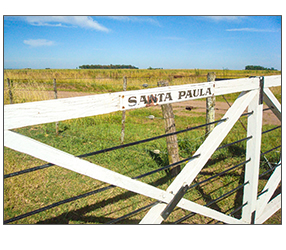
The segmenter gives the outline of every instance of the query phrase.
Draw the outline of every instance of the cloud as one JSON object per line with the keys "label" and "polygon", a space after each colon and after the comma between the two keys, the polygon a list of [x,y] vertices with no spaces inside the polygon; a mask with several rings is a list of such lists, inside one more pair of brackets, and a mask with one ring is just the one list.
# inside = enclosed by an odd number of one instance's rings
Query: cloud
{"label": "cloud", "polygon": [[55,45],[54,41],[50,41],[45,39],[30,39],[22,41],[25,43],[23,44],[26,44],[32,47],[50,46]]}
{"label": "cloud", "polygon": [[240,21],[246,18],[245,16],[205,16],[204,18],[209,20],[217,22],[224,21],[232,22],[236,21],[234,22]]}
{"label": "cloud", "polygon": [[109,19],[111,19],[119,21],[131,21],[131,17],[125,16],[108,16]]}
{"label": "cloud", "polygon": [[65,27],[79,27],[83,28],[90,29],[107,32],[110,30],[88,16],[26,16],[25,19],[29,24],[36,26],[44,26]]}
{"label": "cloud", "polygon": [[268,29],[264,29],[248,28],[234,28],[232,29],[226,29],[226,31],[231,32],[278,32],[279,30]]}
{"label": "cloud", "polygon": [[108,16],[108,18],[119,21],[130,22],[147,23],[161,27],[161,25],[158,20],[155,19],[151,17],[145,16]]}

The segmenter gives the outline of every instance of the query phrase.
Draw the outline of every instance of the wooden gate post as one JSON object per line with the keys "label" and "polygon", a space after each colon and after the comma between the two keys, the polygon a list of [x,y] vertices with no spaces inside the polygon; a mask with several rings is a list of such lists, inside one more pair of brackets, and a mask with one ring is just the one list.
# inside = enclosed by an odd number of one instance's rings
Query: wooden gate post
{"label": "wooden gate post", "polygon": [[[121,143],[122,145],[124,141],[125,131],[125,126],[126,112],[124,109],[122,112],[122,120],[121,124],[122,122],[121,137]],[[123,78],[123,91],[126,91],[127,89],[127,78],[125,75]]]}
{"label": "wooden gate post", "polygon": [[[57,96],[57,90],[56,79],[53,79],[54,91],[54,95],[55,99],[59,98]],[[56,127],[56,135],[60,134],[59,133],[59,122],[57,122],[55,123]]]}
{"label": "wooden gate post", "polygon": [[11,79],[7,78],[7,82],[9,94],[10,104],[13,104],[13,97],[12,90],[10,82],[10,80]]}
{"label": "wooden gate post", "polygon": [[[215,121],[215,96],[211,96],[213,97],[207,97],[206,100],[206,123],[209,123]],[[216,75],[216,73],[214,72],[209,72],[207,76],[207,81],[210,82],[215,81]],[[215,125],[213,124],[206,126],[206,132],[205,136],[207,137],[209,133],[213,130]]]}
{"label": "wooden gate post", "polygon": [[[162,104],[161,107],[165,123],[165,132],[166,134],[174,132],[176,132],[175,122],[174,118],[173,109],[171,104]],[[177,162],[180,160],[179,155],[178,143],[177,139],[177,135],[174,135],[166,137],[168,154],[169,164],[172,164]],[[173,177],[179,174],[181,170],[181,169],[180,165],[176,165],[171,168],[170,169],[170,176]],[[169,82],[167,81],[159,81],[158,83],[158,87],[160,87],[169,86]]]}

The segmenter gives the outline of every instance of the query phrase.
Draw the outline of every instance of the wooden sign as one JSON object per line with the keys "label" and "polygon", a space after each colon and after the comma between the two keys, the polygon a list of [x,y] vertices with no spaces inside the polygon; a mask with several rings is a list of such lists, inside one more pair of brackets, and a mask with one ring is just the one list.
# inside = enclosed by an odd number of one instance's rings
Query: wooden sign
{"label": "wooden sign", "polygon": [[158,105],[176,102],[191,100],[208,97],[214,94],[213,86],[208,83],[206,84],[196,84],[188,85],[188,88],[184,89],[180,88],[180,89],[165,87],[150,89],[142,91],[138,91],[137,93],[133,92],[123,96],[122,97],[121,105],[122,109],[130,109],[139,108]]}

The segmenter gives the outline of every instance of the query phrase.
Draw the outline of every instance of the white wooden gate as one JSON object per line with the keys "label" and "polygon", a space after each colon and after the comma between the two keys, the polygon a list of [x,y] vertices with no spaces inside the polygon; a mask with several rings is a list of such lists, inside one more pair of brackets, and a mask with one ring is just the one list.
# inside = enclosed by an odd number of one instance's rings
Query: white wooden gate
{"label": "white wooden gate", "polygon": [[[90,177],[161,201],[152,207],[140,223],[145,224],[159,224],[169,215],[176,206],[184,209],[225,223],[236,224],[254,223],[261,224],[281,207],[281,195],[271,198],[281,180],[281,162],[277,164],[261,195],[257,198],[260,158],[263,100],[281,121],[281,106],[268,87],[281,86],[281,76],[268,76],[257,78],[250,78],[165,87],[134,91],[130,91],[70,98],[61,99],[19,104],[4,105],[4,146],[35,157],[45,161]],[[200,155],[188,162],[184,168],[167,189],[163,190],[99,166],[15,132],[12,129],[28,126],[102,114],[123,110],[138,108],[169,103],[179,102],[213,96],[229,94],[237,92],[242,92],[194,155]],[[242,218],[238,219],[183,198],[185,192],[234,125],[246,108],[252,113],[248,118],[247,135],[252,138],[247,141],[246,159],[250,159],[245,166],[245,174],[243,200],[244,206],[242,210]]]}

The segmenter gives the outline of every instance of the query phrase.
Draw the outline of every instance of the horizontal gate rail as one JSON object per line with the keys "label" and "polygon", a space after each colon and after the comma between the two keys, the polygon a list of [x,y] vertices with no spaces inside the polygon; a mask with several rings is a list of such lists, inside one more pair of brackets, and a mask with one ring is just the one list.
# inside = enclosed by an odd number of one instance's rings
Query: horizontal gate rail
{"label": "horizontal gate rail", "polygon": [[[161,223],[171,212],[177,206],[194,214],[199,214],[224,223],[236,224],[255,223],[262,223],[281,207],[281,194],[270,200],[281,181],[281,163],[274,165],[270,179],[257,197],[257,186],[259,175],[260,156],[270,152],[269,150],[261,154],[260,147],[261,136],[282,126],[261,132],[263,100],[281,122],[281,106],[268,87],[281,86],[281,76],[270,76],[268,77],[239,79],[164,87],[157,88],[97,95],[52,100],[29,103],[4,105],[4,146],[35,157],[49,163],[35,168],[42,168],[56,165],[110,184],[109,186],[44,207],[43,209],[74,200],[117,186],[142,195],[149,197],[158,201],[152,207],[142,220],[141,224]],[[213,96],[228,94],[242,92],[220,121],[214,121],[217,125],[194,154],[180,162],[188,161],[183,169],[166,190],[162,190],[138,180],[143,177],[169,168],[172,164],[132,178],[126,176],[89,162],[81,158],[157,139],[171,135],[172,133],[85,154],[77,157],[10,130],[17,128],[28,126],[96,115],[119,111],[192,100]],[[242,184],[203,206],[184,198],[184,193],[196,184],[191,184],[215,151],[246,140],[247,148],[245,161],[203,181],[202,182],[218,177],[240,166],[245,165],[245,178]],[[242,218],[238,219],[215,210],[208,207],[212,204],[228,196],[243,187],[244,196],[242,208]],[[248,115],[247,137],[225,145],[219,146],[237,121],[243,115]],[[8,174],[5,178],[21,174],[28,169],[14,173]],[[187,131],[204,126],[204,125],[182,130]],[[149,205],[135,211],[141,211],[150,207]],[[42,211],[39,209],[21,216]],[[247,107],[249,112],[243,113]],[[30,171],[37,170],[31,167]]]}
{"label": "horizontal gate rail", "polygon": [[[66,98],[27,103],[4,105],[4,114],[5,118],[4,125],[4,129],[11,129],[40,124],[66,120],[71,119],[92,116],[130,109],[140,108],[148,106],[178,102],[193,100],[206,97],[201,90],[210,89],[212,95],[216,96],[252,90],[259,89],[259,78],[243,78],[241,79],[230,80],[215,82],[210,82],[195,84],[189,84],[176,86],[172,86],[132,91],[120,92],[105,94],[93,95],[81,97]],[[140,98],[153,96],[157,94],[157,102],[151,98],[152,102],[142,105],[128,106],[128,100],[134,96]],[[266,76],[264,86],[266,88],[281,85],[281,76]],[[160,95],[169,94],[169,98],[160,102]],[[185,96],[179,95],[182,90],[186,92]],[[122,106],[123,99],[127,105]],[[132,102],[134,99],[130,99]],[[188,96],[188,91],[190,91]]]}

